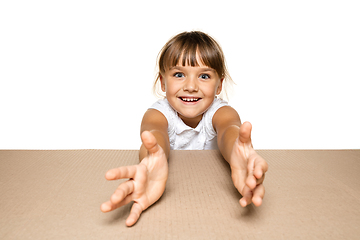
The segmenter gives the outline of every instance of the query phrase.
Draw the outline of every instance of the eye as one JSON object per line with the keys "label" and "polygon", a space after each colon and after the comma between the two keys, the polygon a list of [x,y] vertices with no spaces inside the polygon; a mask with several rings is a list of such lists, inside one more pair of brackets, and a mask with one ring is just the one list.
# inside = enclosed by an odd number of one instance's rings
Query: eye
{"label": "eye", "polygon": [[177,78],[181,78],[184,77],[184,74],[180,72],[178,72],[173,75],[173,76]]}
{"label": "eye", "polygon": [[210,78],[211,77],[207,74],[201,74],[200,77],[201,79],[205,80]]}

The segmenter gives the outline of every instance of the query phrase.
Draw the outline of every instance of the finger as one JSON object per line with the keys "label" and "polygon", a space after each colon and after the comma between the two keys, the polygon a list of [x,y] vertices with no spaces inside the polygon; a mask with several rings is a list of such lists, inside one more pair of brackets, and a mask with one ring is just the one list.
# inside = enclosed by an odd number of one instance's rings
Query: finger
{"label": "finger", "polygon": [[101,205],[101,206],[100,208],[102,212],[108,212],[112,210],[112,203],[109,201],[105,202]]}
{"label": "finger", "polygon": [[265,174],[258,175],[261,177],[259,179],[256,175],[256,174],[252,175],[249,175],[246,180],[246,185],[252,190],[254,190],[256,187],[258,185],[262,183],[263,183],[265,176]]}
{"label": "finger", "polygon": [[135,176],[136,172],[136,165],[132,166],[127,166],[116,168],[110,170],[106,173],[105,178],[108,180],[115,180],[125,178],[132,178]]}
{"label": "finger", "polygon": [[134,191],[134,182],[132,181],[127,181],[123,183],[119,185],[119,186],[115,191],[113,195],[112,195],[110,200],[113,204],[117,204],[119,203]]}
{"label": "finger", "polygon": [[263,184],[261,184],[257,186],[253,193],[252,202],[253,202],[255,206],[260,206],[262,203],[265,193],[265,188]]}
{"label": "finger", "polygon": [[258,184],[263,182],[265,173],[268,169],[268,166],[265,160],[254,151],[254,155],[253,153],[249,158],[248,163],[248,176],[246,180],[246,184],[251,188],[249,189],[254,189]]}
{"label": "finger", "polygon": [[242,194],[243,197],[239,200],[239,202],[242,207],[246,207],[248,205],[252,202],[253,193],[252,192],[248,186],[245,186],[241,194]]}
{"label": "finger", "polygon": [[255,175],[250,175],[246,178],[246,182],[245,183],[247,187],[251,190],[254,190],[256,186],[258,183],[257,184],[257,179],[253,176]]}
{"label": "finger", "polygon": [[141,138],[143,143],[145,147],[148,151],[150,153],[154,153],[158,151],[159,150],[159,146],[155,137],[152,133],[148,131],[144,131],[141,135]]}
{"label": "finger", "polygon": [[262,174],[262,177],[256,180],[256,184],[258,187],[258,185],[263,183],[265,177],[265,173],[263,176]]}
{"label": "finger", "polygon": [[262,178],[262,177],[268,169],[268,165],[264,159],[260,157],[259,158],[255,163],[254,172],[254,176],[258,179]]}
{"label": "finger", "polygon": [[245,182],[246,184],[251,190],[255,188],[257,183],[257,180],[254,175],[254,169],[256,157],[257,156],[251,155],[248,160],[247,169],[247,177]]}
{"label": "finger", "polygon": [[245,122],[240,126],[239,139],[242,143],[250,143],[251,141],[251,134],[252,126],[250,122]]}
{"label": "finger", "polygon": [[120,202],[116,204],[114,204],[110,201],[104,202],[101,206],[101,211],[104,212],[109,212],[116,209],[121,207],[131,202],[132,200],[132,196],[130,195],[125,198],[125,199]]}
{"label": "finger", "polygon": [[134,203],[131,209],[130,214],[126,221],[126,225],[130,227],[131,226],[135,224],[139,218],[143,210],[139,203]]}

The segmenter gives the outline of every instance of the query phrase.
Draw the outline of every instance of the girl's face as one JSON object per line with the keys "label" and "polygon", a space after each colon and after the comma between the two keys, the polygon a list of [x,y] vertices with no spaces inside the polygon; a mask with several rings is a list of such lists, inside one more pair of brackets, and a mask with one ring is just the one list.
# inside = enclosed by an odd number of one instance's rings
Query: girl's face
{"label": "girl's face", "polygon": [[209,108],[217,94],[220,94],[222,87],[222,81],[215,70],[199,63],[199,66],[193,67],[187,65],[183,66],[178,65],[171,68],[163,74],[160,77],[162,91],[166,92],[166,97],[171,106],[179,113],[179,117],[189,126],[195,128],[202,118],[203,113]]}

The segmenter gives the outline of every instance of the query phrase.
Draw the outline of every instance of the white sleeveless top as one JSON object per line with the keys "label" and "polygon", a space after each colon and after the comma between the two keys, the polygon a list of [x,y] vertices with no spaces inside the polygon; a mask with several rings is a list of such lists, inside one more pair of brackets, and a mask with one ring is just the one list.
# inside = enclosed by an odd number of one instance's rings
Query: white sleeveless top
{"label": "white sleeveless top", "polygon": [[215,98],[212,104],[204,114],[201,120],[196,128],[192,128],[186,125],[178,115],[178,113],[172,108],[167,99],[159,100],[152,105],[149,109],[155,109],[161,112],[166,118],[168,122],[168,132],[170,143],[170,149],[175,150],[197,150],[218,149],[217,142],[217,134],[213,127],[212,123],[212,119],[216,111],[220,108],[224,106],[228,106],[227,102],[221,99]]}

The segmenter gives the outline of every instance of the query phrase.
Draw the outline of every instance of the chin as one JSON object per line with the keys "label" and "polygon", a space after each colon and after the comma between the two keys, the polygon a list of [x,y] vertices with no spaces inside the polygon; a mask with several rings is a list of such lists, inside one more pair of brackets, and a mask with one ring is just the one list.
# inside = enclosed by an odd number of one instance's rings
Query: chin
{"label": "chin", "polygon": [[178,112],[178,114],[186,118],[190,119],[194,119],[200,116],[202,116],[203,113],[196,113],[190,114],[192,113],[186,113],[188,114],[184,113]]}

